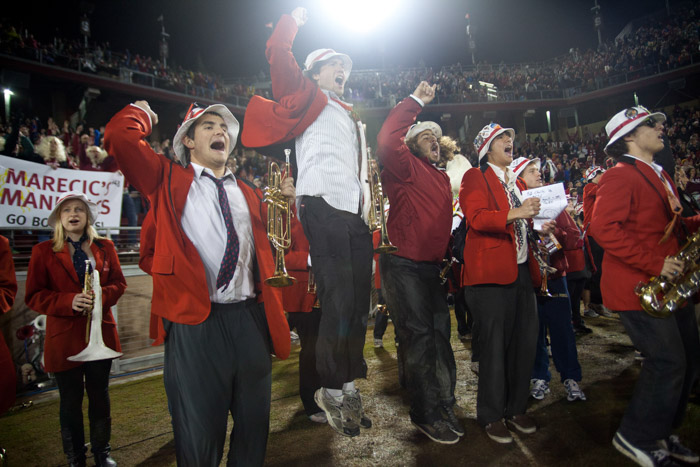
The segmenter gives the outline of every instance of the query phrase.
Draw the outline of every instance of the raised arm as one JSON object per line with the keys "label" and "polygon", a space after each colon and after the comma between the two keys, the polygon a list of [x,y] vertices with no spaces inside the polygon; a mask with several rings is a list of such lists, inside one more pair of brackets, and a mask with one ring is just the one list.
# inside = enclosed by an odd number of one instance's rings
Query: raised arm
{"label": "raised arm", "polygon": [[105,128],[105,147],[109,154],[115,158],[127,181],[143,194],[149,195],[155,192],[161,184],[163,179],[163,167],[168,161],[164,156],[156,154],[145,139],[152,132],[152,125],[157,124],[158,118],[146,101],[138,101],[123,109],[112,118]]}
{"label": "raised arm", "polygon": [[408,97],[395,106],[389,114],[378,135],[378,157],[385,169],[392,173],[398,178],[405,181],[411,179],[411,165],[407,162],[414,156],[404,142],[404,138],[410,126],[414,124],[423,107],[433,100],[435,93],[435,85],[431,86],[426,82],[422,81],[412,95]]}
{"label": "raised arm", "polygon": [[316,86],[313,82],[303,76],[302,71],[292,53],[292,45],[299,27],[304,25],[307,17],[305,8],[298,7],[289,15],[283,15],[277,24],[271,36],[268,40],[266,48],[266,55],[270,68],[273,98],[277,101],[288,95],[298,92],[308,86]]}

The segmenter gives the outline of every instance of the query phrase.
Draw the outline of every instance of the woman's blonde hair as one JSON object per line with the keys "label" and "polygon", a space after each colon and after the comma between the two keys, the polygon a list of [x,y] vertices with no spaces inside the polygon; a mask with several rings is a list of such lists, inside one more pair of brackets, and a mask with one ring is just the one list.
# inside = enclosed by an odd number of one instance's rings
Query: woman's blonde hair
{"label": "woman's blonde hair", "polygon": [[[64,248],[67,236],[60,219],[60,215],[65,201],[58,207],[58,218],[55,223],[52,241],[53,246],[52,249],[55,252],[60,252]],[[84,232],[88,236],[87,240],[90,247],[94,240],[104,239],[106,237],[100,236],[92,224],[89,213],[89,208],[85,203],[81,201],[85,207],[86,211],[86,224]]]}
{"label": "woman's blonde hair", "polygon": [[[36,153],[40,155],[47,162],[54,159],[58,162],[66,162],[66,156],[65,147],[62,140],[55,136],[43,136],[40,141],[36,148]],[[51,140],[54,140],[56,143],[56,152],[52,157],[50,145]]]}

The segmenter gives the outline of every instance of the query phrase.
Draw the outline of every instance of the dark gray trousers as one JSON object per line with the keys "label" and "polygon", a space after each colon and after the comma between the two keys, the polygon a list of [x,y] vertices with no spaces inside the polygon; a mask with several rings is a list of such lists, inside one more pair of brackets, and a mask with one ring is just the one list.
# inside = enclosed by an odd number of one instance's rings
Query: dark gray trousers
{"label": "dark gray trousers", "polygon": [[645,357],[632,397],[620,425],[620,430],[626,439],[642,449],[655,448],[657,440],[666,439],[671,433],[671,429],[681,426],[685,413],[690,391],[700,369],[700,346],[694,309],[692,302],[674,313],[671,317],[662,319],[655,318],[642,311],[634,310],[619,313],[622,322],[633,344]]}
{"label": "dark gray trousers", "polygon": [[529,394],[529,382],[534,363],[539,329],[536,301],[530,274],[527,262],[518,266],[518,277],[514,283],[506,285],[490,284],[466,287],[467,304],[474,314],[475,321],[474,326],[478,327],[479,363],[479,374],[477,400],[477,421],[481,426],[506,418],[525,413]]}
{"label": "dark gray trousers", "polygon": [[218,466],[223,456],[228,414],[232,415],[234,426],[231,436],[227,465],[250,466],[263,466],[269,427],[271,380],[271,344],[263,307],[252,299],[233,304],[212,304],[211,315],[199,325],[185,325],[164,320],[166,333],[164,364],[164,383],[172,418],[178,466]]}
{"label": "dark gray trousers", "polygon": [[317,366],[321,387],[342,390],[343,383],[366,377],[367,368],[363,353],[370,303],[372,257],[373,253],[371,234],[368,227],[359,215],[335,209],[320,197],[303,196],[299,211],[300,220],[310,245],[310,254],[322,311],[316,348]]}
{"label": "dark gray trousers", "polygon": [[397,337],[404,356],[404,369],[407,387],[411,397],[410,415],[412,420],[418,423],[431,423],[442,418],[439,410],[441,405],[453,406],[455,402],[456,369],[453,351],[450,342],[450,314],[446,299],[446,294],[439,278],[440,268],[437,264],[420,263],[394,255],[384,255],[380,262],[383,291],[393,320]]}

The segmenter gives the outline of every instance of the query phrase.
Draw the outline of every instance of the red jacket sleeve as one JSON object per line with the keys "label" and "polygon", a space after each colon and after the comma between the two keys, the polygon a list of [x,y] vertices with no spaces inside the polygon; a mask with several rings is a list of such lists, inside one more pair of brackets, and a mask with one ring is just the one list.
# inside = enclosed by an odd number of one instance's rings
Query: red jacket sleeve
{"label": "red jacket sleeve", "polygon": [[399,180],[408,181],[413,177],[412,165],[408,163],[408,158],[415,158],[406,145],[404,139],[409,127],[416,122],[417,115],[422,111],[422,107],[413,97],[408,97],[394,107],[383,124],[377,138],[378,144],[377,154],[384,168],[396,176]]}
{"label": "red jacket sleeve", "polygon": [[38,244],[33,247],[28,268],[26,284],[25,299],[25,303],[33,310],[42,314],[62,316],[75,316],[72,307],[72,302],[74,297],[78,292],[73,291],[69,292],[64,292],[60,291],[52,279],[52,275],[47,267],[47,255],[52,254],[51,245],[51,241],[46,241]]}
{"label": "red jacket sleeve", "polygon": [[502,210],[489,210],[489,190],[486,184],[485,174],[482,174],[480,169],[475,167],[467,171],[462,180],[459,196],[460,205],[465,216],[469,227],[482,231],[500,233],[504,234],[508,233],[507,224],[507,217],[510,209]]}

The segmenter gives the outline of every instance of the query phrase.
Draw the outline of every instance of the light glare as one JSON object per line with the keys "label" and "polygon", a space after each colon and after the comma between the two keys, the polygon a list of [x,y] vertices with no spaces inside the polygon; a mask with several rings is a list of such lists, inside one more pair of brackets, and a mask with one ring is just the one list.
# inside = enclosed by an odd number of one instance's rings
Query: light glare
{"label": "light glare", "polygon": [[400,0],[357,0],[346,2],[334,0],[322,0],[322,4],[328,16],[337,23],[357,33],[366,33],[374,29],[380,25],[392,15],[399,4]]}

